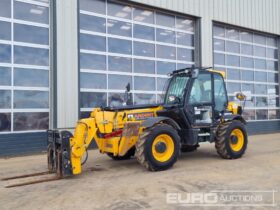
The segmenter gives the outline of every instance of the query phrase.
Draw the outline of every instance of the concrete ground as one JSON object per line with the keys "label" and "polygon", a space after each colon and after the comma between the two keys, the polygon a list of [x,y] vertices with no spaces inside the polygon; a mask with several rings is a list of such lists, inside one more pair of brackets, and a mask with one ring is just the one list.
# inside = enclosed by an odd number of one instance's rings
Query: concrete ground
{"label": "concrete ground", "polygon": [[[180,209],[280,209],[280,133],[264,135],[250,136],[248,149],[243,159],[231,160],[224,160],[217,155],[213,144],[205,143],[195,152],[182,154],[178,161],[171,170],[160,172],[149,172],[137,163],[136,159],[124,161],[114,161],[105,155],[100,155],[96,149],[89,152],[89,159],[84,168],[84,173],[78,176],[56,181],[8,189],[3,186],[18,182],[16,181],[0,181],[0,209],[4,210],[9,209],[41,209],[54,209],[84,210],[101,209]],[[276,190],[275,197],[276,206],[272,207],[236,207],[232,206],[212,207],[186,207],[177,203],[167,204],[167,196],[181,195],[186,197],[192,195],[186,193],[202,193],[206,194],[214,190],[239,191],[267,191]],[[46,154],[13,158],[7,159],[0,159],[0,178],[26,173],[38,172],[46,170]],[[272,202],[272,196],[265,194],[264,203]]]}

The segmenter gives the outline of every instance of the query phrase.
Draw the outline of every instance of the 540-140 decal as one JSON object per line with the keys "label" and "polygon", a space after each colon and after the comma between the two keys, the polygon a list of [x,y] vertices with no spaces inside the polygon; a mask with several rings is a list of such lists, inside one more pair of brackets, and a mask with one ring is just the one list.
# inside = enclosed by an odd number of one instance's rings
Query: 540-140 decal
{"label": "540-140 decal", "polygon": [[148,118],[154,117],[154,113],[152,112],[143,112],[145,113],[140,113],[128,114],[128,119],[143,120],[147,119]]}

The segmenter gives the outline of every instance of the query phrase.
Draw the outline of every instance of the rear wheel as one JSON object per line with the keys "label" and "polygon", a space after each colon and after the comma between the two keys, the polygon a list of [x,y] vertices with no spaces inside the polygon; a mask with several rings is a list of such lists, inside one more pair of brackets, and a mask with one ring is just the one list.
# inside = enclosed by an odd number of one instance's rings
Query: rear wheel
{"label": "rear wheel", "polygon": [[217,152],[222,158],[229,159],[234,159],[242,157],[246,150],[248,141],[247,137],[247,133],[244,124],[239,121],[235,120],[232,121],[228,122],[227,122],[220,125],[217,131],[215,145]]}
{"label": "rear wheel", "polygon": [[166,124],[159,124],[151,128],[147,129],[140,135],[138,140],[136,143],[136,157],[139,163],[149,170],[153,171],[157,171],[169,169],[177,160],[179,154],[180,148],[180,138],[178,135],[176,130],[172,127]]}
{"label": "rear wheel", "polygon": [[108,156],[114,160],[127,160],[134,156],[135,152],[135,147],[133,147],[123,156],[115,156],[111,153],[107,153]]}

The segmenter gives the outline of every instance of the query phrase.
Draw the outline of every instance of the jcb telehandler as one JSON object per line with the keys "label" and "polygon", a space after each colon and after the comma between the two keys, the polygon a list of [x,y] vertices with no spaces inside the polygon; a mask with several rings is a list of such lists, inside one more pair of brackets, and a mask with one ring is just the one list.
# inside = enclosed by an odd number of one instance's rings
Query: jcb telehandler
{"label": "jcb telehandler", "polygon": [[[228,102],[227,93],[223,77],[224,73],[209,69],[192,67],[173,71],[170,76],[163,104],[147,105],[133,105],[117,107],[105,107],[95,108],[91,113],[89,118],[78,120],[74,134],[68,131],[48,130],[48,167],[50,172],[54,172],[61,177],[76,175],[81,173],[83,164],[87,158],[87,151],[92,141],[95,141],[99,151],[108,155],[113,159],[127,159],[135,155],[139,163],[149,170],[156,171],[169,169],[176,162],[180,152],[195,150],[201,142],[214,142],[218,154],[223,158],[228,159],[233,159],[240,158],[245,152],[247,145],[247,133],[245,127],[246,122],[242,116],[242,106],[233,102]],[[241,92],[235,96],[240,100],[244,100],[246,98]]]}

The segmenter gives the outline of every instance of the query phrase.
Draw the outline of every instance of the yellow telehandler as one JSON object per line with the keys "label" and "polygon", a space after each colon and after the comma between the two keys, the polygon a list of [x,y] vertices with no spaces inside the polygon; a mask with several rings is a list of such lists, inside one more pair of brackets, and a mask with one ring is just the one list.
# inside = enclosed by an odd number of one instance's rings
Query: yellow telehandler
{"label": "yellow telehandler", "polygon": [[[94,140],[100,153],[106,154],[114,160],[128,159],[134,155],[139,163],[149,170],[156,171],[169,169],[176,162],[180,152],[191,151],[195,150],[201,142],[209,142],[214,143],[218,154],[223,158],[228,159],[233,159],[240,158],[245,152],[247,145],[247,134],[245,126],[246,122],[242,116],[242,105],[232,102],[228,102],[227,93],[224,80],[224,73],[207,68],[200,68],[192,67],[173,71],[170,75],[166,92],[165,94],[164,103],[151,105],[132,105],[116,107],[103,107],[95,108],[91,113],[89,118],[79,120],[73,134],[68,131],[52,130],[48,130],[48,166],[49,172],[55,173],[60,177],[76,175],[82,173],[82,166],[87,158],[87,149]],[[246,98],[241,92],[235,96],[241,101]]]}

